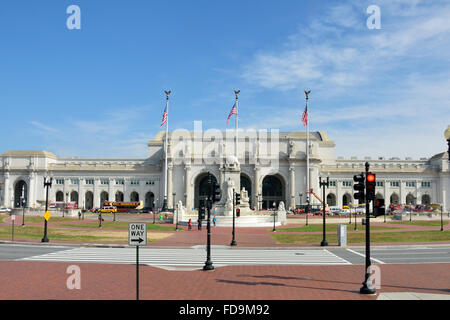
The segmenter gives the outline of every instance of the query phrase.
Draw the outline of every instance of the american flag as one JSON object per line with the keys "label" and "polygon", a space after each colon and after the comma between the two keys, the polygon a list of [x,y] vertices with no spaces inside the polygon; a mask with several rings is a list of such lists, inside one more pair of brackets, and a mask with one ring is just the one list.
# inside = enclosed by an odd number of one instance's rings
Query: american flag
{"label": "american flag", "polygon": [[167,105],[164,111],[163,116],[163,117],[161,125],[162,127],[167,121],[168,114],[167,111]]}
{"label": "american flag", "polygon": [[303,126],[307,126],[308,122],[308,113],[307,106],[306,106],[304,111],[302,115],[302,123],[305,125]]}
{"label": "american flag", "polygon": [[227,120],[227,124],[229,124],[230,116],[231,118],[232,114],[237,114],[236,105],[236,103],[235,103],[232,108],[230,112]]}

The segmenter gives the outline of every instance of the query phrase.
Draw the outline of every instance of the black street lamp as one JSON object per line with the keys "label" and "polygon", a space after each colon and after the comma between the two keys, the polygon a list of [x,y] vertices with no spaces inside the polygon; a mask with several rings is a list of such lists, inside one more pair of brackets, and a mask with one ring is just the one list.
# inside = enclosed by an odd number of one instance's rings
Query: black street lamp
{"label": "black street lamp", "polygon": [[275,223],[276,214],[276,210],[275,206],[276,208],[276,204],[277,203],[273,202],[274,211],[273,215],[274,219],[273,221],[274,223],[272,232],[276,232]]}
{"label": "black street lamp", "polygon": [[153,224],[155,224],[156,223],[155,218],[156,210],[155,205],[155,201],[153,201],[153,209],[152,207],[153,211],[152,209],[153,213]]}
{"label": "black street lamp", "polygon": [[307,201],[306,214],[306,226],[308,226],[308,219],[310,206],[309,197],[307,197]]}
{"label": "black street lamp", "polygon": [[328,246],[328,242],[326,240],[326,218],[325,205],[326,207],[325,200],[325,187],[327,187],[328,189],[329,183],[329,177],[327,177],[327,180],[323,182],[322,181],[321,177],[319,177],[319,186],[323,188],[323,230],[323,239],[321,243],[321,246]]}
{"label": "black street lamp", "polygon": [[214,270],[214,267],[211,260],[211,237],[210,216],[210,211],[211,211],[214,192],[214,186],[211,175],[208,171],[209,192],[209,196],[207,196],[206,204],[206,208],[208,213],[207,218],[207,259],[203,268],[204,271],[209,271]]}
{"label": "black street lamp", "polygon": [[173,202],[174,216],[176,213],[176,231],[180,230],[178,228],[178,210],[176,209],[175,202],[176,204],[175,198],[176,194],[175,192],[171,195],[173,195]]}
{"label": "black street lamp", "polygon": [[22,226],[25,226],[25,221],[24,223],[25,219],[25,207],[26,203],[25,198],[22,198],[22,205],[23,213]]}
{"label": "black street lamp", "polygon": [[[52,183],[52,176],[48,182],[44,176],[44,188],[46,188],[46,201],[45,212],[49,211],[48,210],[48,189],[51,187]],[[49,240],[47,236],[47,219],[44,218],[45,223],[44,228],[44,235],[41,241],[42,242],[49,242]]]}
{"label": "black street lamp", "polygon": [[299,194],[300,200],[300,206],[302,206],[302,193]]}
{"label": "black street lamp", "polygon": [[444,231],[443,228],[443,207],[441,204],[441,227],[440,231]]}
{"label": "black street lamp", "polygon": [[63,217],[64,219],[64,214],[66,211],[66,210],[68,211],[69,193],[67,191],[66,194],[66,202],[64,206],[65,206],[63,210]]}
{"label": "black street lamp", "polygon": [[235,239],[235,221],[236,203],[236,194],[233,188],[233,219],[232,236],[232,240],[230,245],[232,246],[236,246],[237,244],[237,243]]}
{"label": "black street lamp", "polygon": [[357,208],[355,208],[355,218],[354,216],[355,223],[354,230],[357,230]]}

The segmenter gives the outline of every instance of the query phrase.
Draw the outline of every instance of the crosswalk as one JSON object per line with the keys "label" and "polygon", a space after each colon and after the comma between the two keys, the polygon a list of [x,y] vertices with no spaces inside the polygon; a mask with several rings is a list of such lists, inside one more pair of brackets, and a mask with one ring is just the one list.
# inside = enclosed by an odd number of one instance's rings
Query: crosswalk
{"label": "crosswalk", "polygon": [[[277,250],[261,249],[247,249],[213,248],[211,251],[211,256],[214,266],[249,265],[347,265],[351,263],[325,249],[310,250],[286,249]],[[59,251],[20,259],[30,261],[71,262],[126,264],[136,264],[136,248],[115,248],[83,247],[72,249]],[[200,248],[172,249],[150,248],[141,248],[139,251],[139,264],[159,267],[168,266],[179,266],[200,268],[204,265],[206,258],[206,251]]]}

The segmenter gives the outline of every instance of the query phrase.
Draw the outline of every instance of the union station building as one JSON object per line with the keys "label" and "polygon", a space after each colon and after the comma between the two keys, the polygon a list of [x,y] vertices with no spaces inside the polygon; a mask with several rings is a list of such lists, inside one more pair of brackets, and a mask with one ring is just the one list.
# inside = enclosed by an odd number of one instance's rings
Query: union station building
{"label": "union station building", "polygon": [[[385,199],[385,204],[422,204],[441,203],[447,213],[450,208],[450,177],[448,153],[442,152],[428,158],[414,159],[387,158],[365,159],[335,157],[335,144],[324,131],[309,133],[310,150],[308,166],[306,152],[306,132],[283,132],[243,131],[239,133],[237,146],[232,132],[216,131],[198,132],[181,130],[169,133],[166,146],[166,131],[160,131],[148,144],[148,157],[143,159],[95,159],[61,158],[49,151],[8,151],[0,154],[0,207],[20,208],[22,196],[26,207],[42,207],[45,203],[46,191],[44,187],[44,178],[53,178],[49,194],[49,202],[76,202],[79,208],[91,209],[100,207],[104,201],[143,201],[145,207],[162,207],[166,195],[169,209],[180,201],[188,211],[197,209],[207,191],[207,178],[209,172],[222,186],[224,182],[224,164],[230,154],[237,160],[240,173],[239,189],[245,188],[248,193],[250,207],[257,210],[271,208],[283,201],[287,209],[306,203],[308,195],[311,204],[320,204],[322,191],[319,187],[319,176],[323,179],[329,177],[330,185],[326,190],[326,202],[331,206],[341,206],[358,203],[354,200],[353,176],[365,171],[365,162],[370,163],[370,171],[377,175],[376,198]],[[309,165],[311,194],[306,192],[306,170]],[[165,184],[167,177],[167,192]],[[165,164],[167,155],[167,169]]]}

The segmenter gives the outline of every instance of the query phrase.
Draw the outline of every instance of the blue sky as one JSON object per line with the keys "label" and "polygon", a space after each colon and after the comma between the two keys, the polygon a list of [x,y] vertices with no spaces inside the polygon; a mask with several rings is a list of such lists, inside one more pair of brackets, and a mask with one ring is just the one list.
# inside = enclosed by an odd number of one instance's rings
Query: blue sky
{"label": "blue sky", "polygon": [[[201,0],[187,1],[107,1],[51,0],[41,1],[5,0],[0,3],[0,102],[3,137],[0,141],[0,152],[11,150],[46,150],[62,157],[117,158],[146,158],[146,144],[159,130],[165,99],[164,90],[172,90],[170,105],[170,130],[182,128],[193,130],[193,120],[202,120],[204,129],[226,129],[226,119],[234,101],[233,90],[240,89],[240,128],[247,129],[305,130],[301,122],[305,101],[303,90],[310,89],[310,131],[325,130],[336,144],[336,156],[429,157],[446,149],[443,133],[450,121],[450,3],[444,0],[352,1],[305,1],[295,0],[267,1],[248,0],[212,1]],[[81,10],[81,30],[68,30],[66,8],[77,4]],[[381,14],[381,29],[368,29],[366,22],[370,15],[365,12],[370,4],[379,6]]]}

